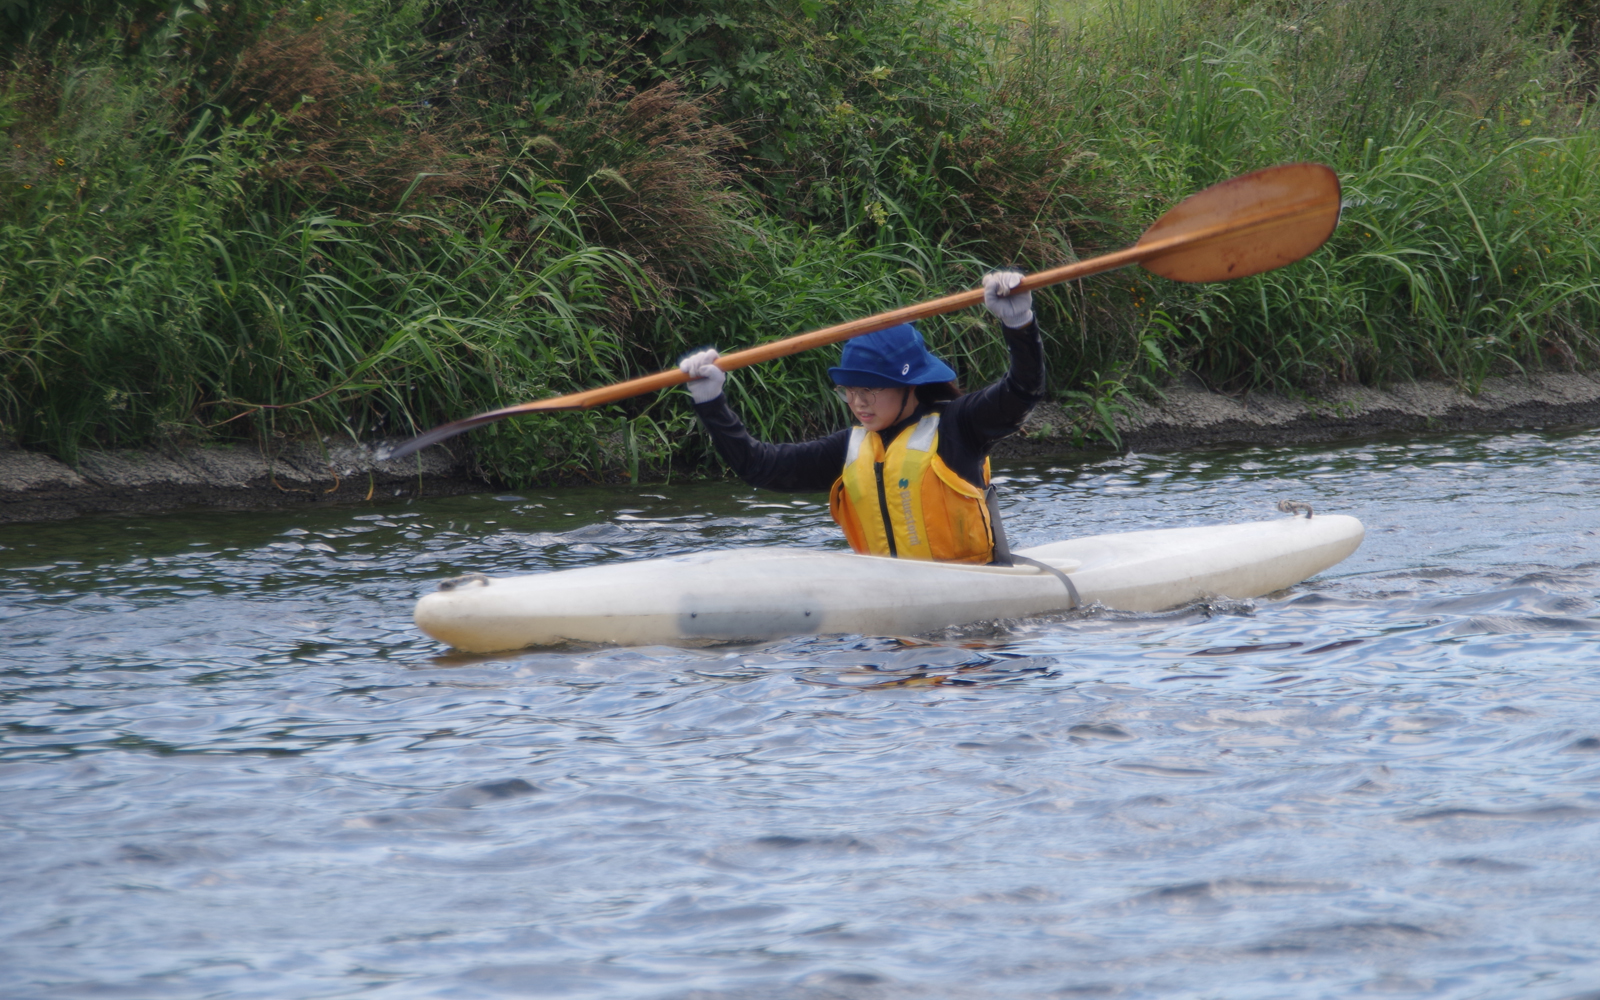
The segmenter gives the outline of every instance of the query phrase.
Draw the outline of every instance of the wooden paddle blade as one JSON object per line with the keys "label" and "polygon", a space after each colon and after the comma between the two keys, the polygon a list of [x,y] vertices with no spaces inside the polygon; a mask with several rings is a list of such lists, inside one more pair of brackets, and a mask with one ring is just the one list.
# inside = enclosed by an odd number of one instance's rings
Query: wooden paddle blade
{"label": "wooden paddle blade", "polygon": [[[1294,163],[1252,172],[1214,185],[1184,200],[1147,229],[1136,246],[1192,235],[1201,237],[1182,246],[1142,260],[1143,267],[1159,275],[1183,282],[1225,281],[1269,271],[1301,259],[1319,248],[1332,233],[1339,219],[1341,196],[1337,175],[1328,167],[1314,163]],[[1201,235],[1204,229],[1223,227],[1227,230],[1214,238]]]}
{"label": "wooden paddle blade", "polygon": [[522,405],[501,410],[488,412],[446,423],[377,455],[382,460],[403,459],[427,447],[479,426],[493,422],[523,410]]}
{"label": "wooden paddle blade", "polygon": [[688,382],[688,376],[678,369],[669,369],[659,373],[596,389],[519,404],[479,414],[441,425],[398,446],[382,457],[389,459],[405,458],[424,448],[472,429],[507,417],[525,413],[585,409]]}

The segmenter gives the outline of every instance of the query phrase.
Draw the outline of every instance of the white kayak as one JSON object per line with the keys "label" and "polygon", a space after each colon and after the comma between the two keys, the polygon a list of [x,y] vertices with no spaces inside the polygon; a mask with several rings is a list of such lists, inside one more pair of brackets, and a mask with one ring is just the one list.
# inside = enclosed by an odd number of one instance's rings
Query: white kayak
{"label": "white kayak", "polygon": [[[446,582],[416,603],[415,622],[429,636],[465,651],[489,652],[566,643],[692,646],[820,633],[913,634],[978,621],[1027,617],[1070,609],[1074,604],[1061,577],[1035,566],[982,566],[903,560],[842,552],[780,548],[752,548],[618,563],[506,578],[471,575]],[[1353,516],[1319,515],[1231,525],[1154,530],[1092,536],[1016,550],[1015,554],[1047,564],[1068,575],[1082,604],[1131,611],[1158,611],[1200,599],[1256,597],[1286,588],[1342,561],[1360,545],[1365,529]]]}

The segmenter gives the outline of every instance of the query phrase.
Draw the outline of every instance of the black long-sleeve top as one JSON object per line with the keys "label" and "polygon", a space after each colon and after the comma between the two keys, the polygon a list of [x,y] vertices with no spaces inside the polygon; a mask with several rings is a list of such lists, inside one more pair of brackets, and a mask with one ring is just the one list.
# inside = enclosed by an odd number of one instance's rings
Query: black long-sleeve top
{"label": "black long-sleeve top", "polygon": [[[1042,338],[1035,322],[1021,329],[1002,328],[1010,351],[1010,370],[995,383],[947,402],[919,406],[911,416],[881,432],[886,445],[935,407],[941,410],[937,452],[951,470],[975,485],[983,487],[983,462],[996,441],[1018,430],[1027,412],[1044,397],[1045,375]],[[794,444],[772,444],[752,438],[723,395],[694,407],[722,457],[740,478],[753,487],[798,492],[826,491],[841,474],[846,458],[850,429],[844,429],[820,438]]]}

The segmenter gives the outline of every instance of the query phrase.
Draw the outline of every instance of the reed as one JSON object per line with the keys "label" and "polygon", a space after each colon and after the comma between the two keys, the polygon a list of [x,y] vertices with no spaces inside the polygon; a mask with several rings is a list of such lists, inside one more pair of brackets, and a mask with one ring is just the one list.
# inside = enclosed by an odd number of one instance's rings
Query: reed
{"label": "reed", "polygon": [[1344,219],[1330,246],[1303,264],[1227,285],[1190,287],[1110,276],[1087,295],[1120,303],[1126,333],[1116,354],[1093,363],[1158,375],[1173,362],[1221,385],[1317,392],[1331,383],[1439,376],[1473,386],[1487,374],[1594,364],[1599,301],[1592,278],[1595,231],[1592,209],[1600,150],[1584,96],[1590,67],[1555,33],[1557,12],[1502,1],[1468,6],[1441,18],[1438,8],[1402,0],[1284,5],[1113,3],[1086,12],[1082,5],[1035,6],[1025,28],[1001,39],[1009,71],[1062,102],[1057,119],[1092,149],[1090,187],[1123,182],[1115,217],[1139,225],[1185,192],[1265,162],[1315,159],[1337,167],[1347,190]]}
{"label": "reed", "polygon": [[[0,79],[0,419],[5,437],[70,458],[82,447],[314,435],[401,436],[470,412],[655,371],[702,343],[737,348],[970,286],[992,266],[1045,267],[1127,243],[1171,204],[1204,185],[1265,164],[1310,158],[1333,164],[1346,184],[1346,215],[1330,246],[1299,265],[1223,286],[1185,286],[1121,271],[1039,294],[1056,387],[1085,438],[1112,441],[1118,407],[1186,370],[1221,388],[1268,386],[1313,396],[1336,384],[1434,376],[1473,386],[1488,374],[1592,366],[1600,357],[1595,215],[1600,155],[1593,118],[1593,26],[1581,4],[1490,1],[1447,10],[1416,0],[1275,3],[1154,1],[959,4],[921,0],[600,6],[541,0],[376,7],[364,0],[286,11],[246,3],[157,22],[143,6],[111,2],[26,6]],[[483,469],[501,481],[658,476],[716,466],[681,392],[586,413],[541,416],[474,432]],[[823,433],[846,419],[826,391],[828,357],[815,353],[740,372],[729,388],[756,434],[782,441]],[[988,380],[1005,362],[991,323],[978,315],[940,318],[924,331],[970,384]],[[516,20],[560,15],[561,31],[529,36]]]}

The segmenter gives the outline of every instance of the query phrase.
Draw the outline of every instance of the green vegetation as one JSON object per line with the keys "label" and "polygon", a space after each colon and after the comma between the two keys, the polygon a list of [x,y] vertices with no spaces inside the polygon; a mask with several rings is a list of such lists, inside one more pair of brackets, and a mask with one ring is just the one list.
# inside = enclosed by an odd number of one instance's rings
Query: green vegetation
{"label": "green vegetation", "polygon": [[[1331,245],[1297,266],[1227,285],[1184,286],[1125,270],[1039,295],[1056,385],[1086,436],[1107,435],[1119,401],[1186,371],[1225,389],[1265,386],[1314,395],[1336,382],[1443,376],[1471,386],[1487,375],[1600,361],[1599,142],[1594,122],[1596,17],[1580,0],[1208,0],[964,4],[951,0],[319,0],[276,7],[258,0],[0,0],[0,193],[0,434],[70,459],[83,447],[331,434],[399,437],[472,412],[658,370],[700,343],[737,348],[970,286],[993,265],[1042,268],[1124,245],[1170,205],[1210,182],[1273,163],[1315,158],[1340,171],[1348,207]],[[662,393],[605,410],[502,422],[471,437],[485,470],[506,481],[651,475],[708,461],[684,393]],[[828,351],[740,372],[731,391],[756,432],[779,439],[809,436],[844,421],[824,387]],[[954,315],[924,327],[970,383],[993,377],[1004,358],[983,315]]]}

